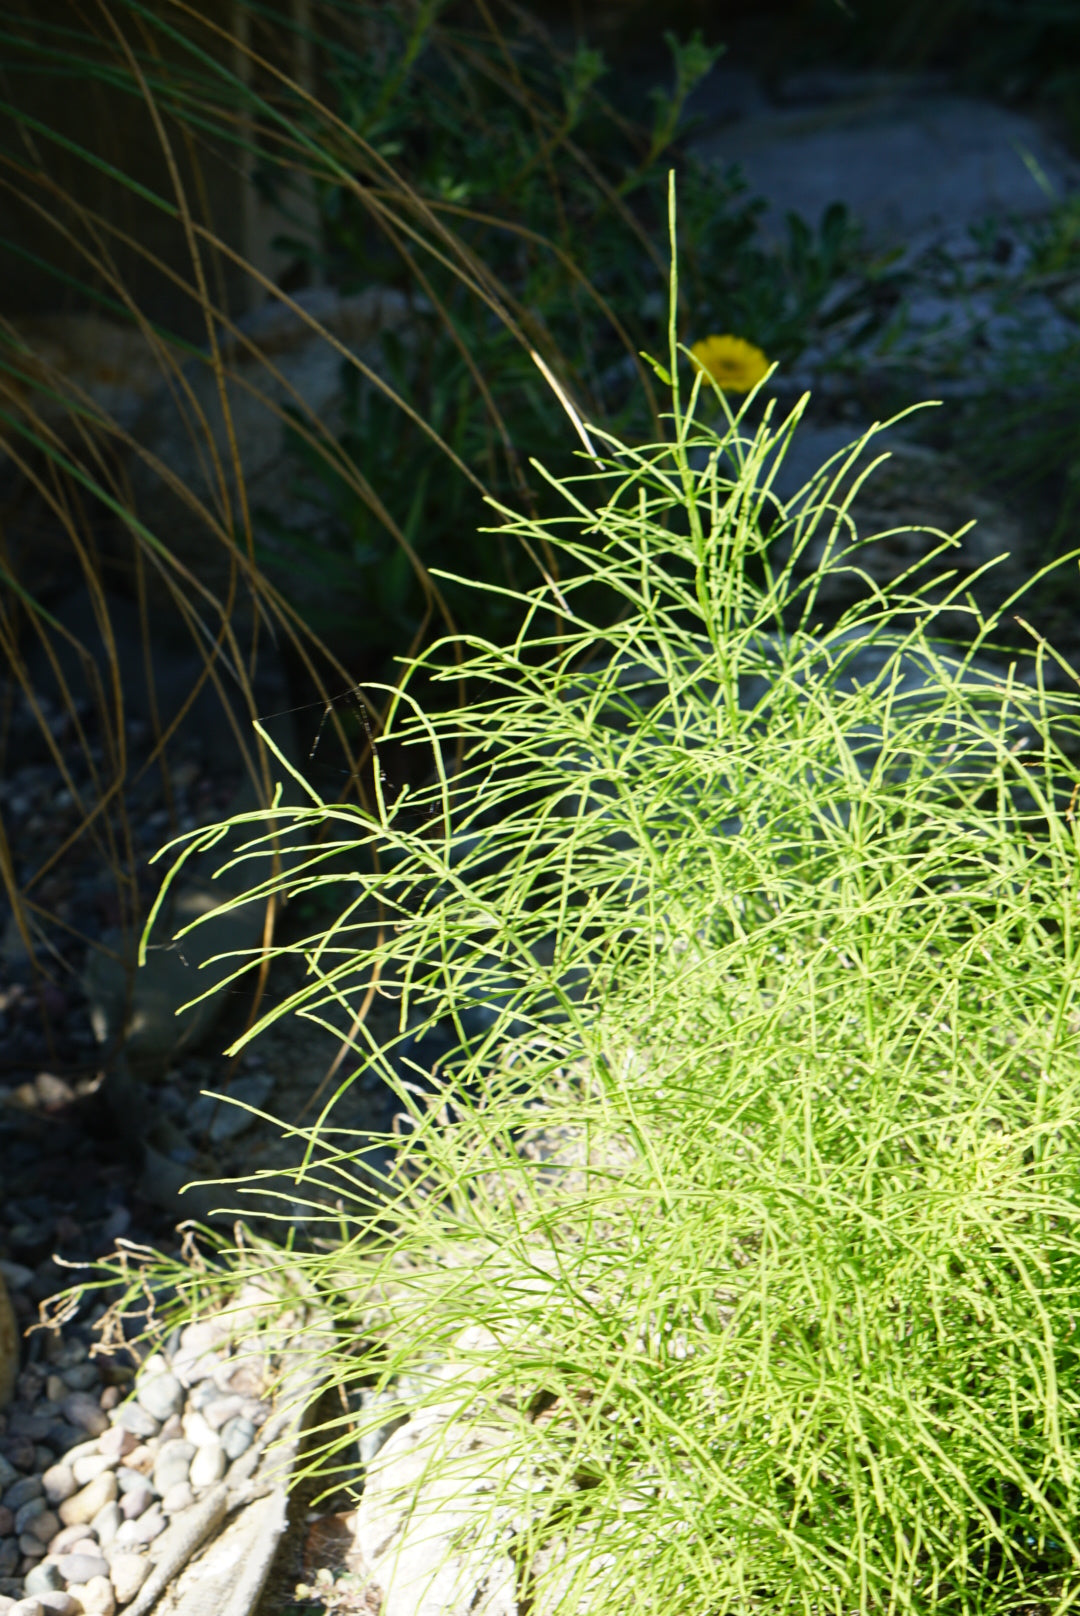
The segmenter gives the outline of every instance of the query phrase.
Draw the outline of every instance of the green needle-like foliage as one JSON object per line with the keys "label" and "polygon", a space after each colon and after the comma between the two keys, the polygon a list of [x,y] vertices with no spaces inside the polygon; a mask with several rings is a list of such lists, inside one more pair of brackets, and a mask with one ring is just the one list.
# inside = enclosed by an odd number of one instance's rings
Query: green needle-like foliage
{"label": "green needle-like foliage", "polygon": [[[427,750],[430,784],[407,793],[382,780],[375,811],[323,803],[252,817],[245,862],[283,865],[250,889],[297,897],[324,881],[341,899],[339,919],[301,944],[311,980],[286,1008],[317,1019],[343,1003],[353,1009],[358,1069],[376,1068],[399,1094],[403,1116],[382,1181],[362,1164],[369,1141],[335,1131],[331,1112],[295,1135],[305,1163],[282,1215],[321,1236],[257,1258],[299,1279],[336,1322],[326,1366],[343,1387],[392,1383],[507,1445],[491,1473],[489,1528],[514,1559],[522,1609],[630,1614],[1066,1611],[1080,1595],[1078,1118],[1080,1114],[1076,826],[1078,703],[1049,647],[994,659],[995,623],[974,615],[963,649],[940,640],[941,599],[911,579],[821,631],[798,559],[822,523],[836,535],[825,568],[858,563],[833,466],[785,508],[770,500],[766,467],[798,422],[705,426],[700,375],[686,404],[673,326],[667,440],[632,450],[590,426],[597,461],[557,487],[565,512],[541,528],[507,511],[503,531],[552,546],[562,575],[520,596],[525,625],[513,643],[461,642],[473,705],[432,718],[400,687],[382,739]],[[424,1023],[453,1026],[455,1048],[433,1076],[375,1039],[364,1016],[374,994],[398,1000],[402,1041]],[[353,1416],[326,1425],[319,1464],[349,1476]],[[161,1265],[161,1275],[198,1301],[214,1278]],[[422,665],[458,679],[458,663],[436,647]],[[221,1284],[249,1260],[225,1246]]]}

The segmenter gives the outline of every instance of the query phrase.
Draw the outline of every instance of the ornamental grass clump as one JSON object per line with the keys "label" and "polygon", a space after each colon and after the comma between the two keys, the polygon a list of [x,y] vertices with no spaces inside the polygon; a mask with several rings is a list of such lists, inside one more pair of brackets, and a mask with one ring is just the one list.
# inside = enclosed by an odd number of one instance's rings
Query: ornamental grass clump
{"label": "ornamental grass clump", "polygon": [[[281,1216],[308,1226],[280,1260],[335,1321],[327,1367],[346,1392],[395,1385],[405,1405],[503,1433],[487,1496],[491,1531],[513,1563],[517,1610],[633,1614],[1066,1611],[1080,1597],[1080,1232],[1077,1203],[1080,1102],[1076,822],[1080,714],[1071,679],[1036,635],[1029,654],[995,648],[1002,629],[939,580],[933,595],[911,576],[823,628],[814,611],[822,570],[858,566],[859,543],[845,516],[857,445],[784,507],[769,495],[769,476],[798,422],[733,412],[680,352],[671,326],[668,437],[633,449],[591,426],[582,475],[556,483],[564,514],[538,526],[505,510],[500,532],[547,544],[561,566],[520,597],[525,626],[509,645],[470,637],[427,654],[412,672],[468,683],[470,702],[447,713],[424,711],[404,680],[380,743],[423,749],[430,783],[409,789],[378,777],[378,808],[277,806],[272,831],[250,815],[250,891],[294,898],[322,883],[341,898],[337,922],[300,943],[310,978],[284,1009],[318,1020],[344,1004],[353,1012],[354,1073],[391,1084],[402,1108],[382,1179],[362,1163],[371,1140],[334,1132],[332,1109],[294,1135],[303,1160]],[[324,1424],[317,1461],[325,1475],[359,1483],[353,1412]],[[396,1038],[376,1039],[368,1011],[380,999],[396,1009]],[[822,568],[806,577],[799,561],[823,527],[832,536]],[[966,642],[944,646],[937,627],[969,612]],[[424,1029],[439,1029],[440,1062],[425,1062]]]}

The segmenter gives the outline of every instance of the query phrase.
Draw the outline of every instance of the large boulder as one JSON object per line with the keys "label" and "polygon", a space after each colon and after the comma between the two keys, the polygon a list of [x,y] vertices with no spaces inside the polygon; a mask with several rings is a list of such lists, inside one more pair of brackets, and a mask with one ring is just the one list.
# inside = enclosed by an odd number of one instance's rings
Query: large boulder
{"label": "large boulder", "polygon": [[1076,165],[1032,118],[976,98],[953,94],[923,79],[905,79],[896,75],[832,74],[803,75],[781,87],[781,104],[732,122],[696,141],[697,154],[720,167],[739,165],[752,195],[766,197],[765,230],[780,234],[788,212],[799,214],[815,227],[828,205],[842,201],[863,225],[873,245],[909,244],[918,237],[945,229],[960,231],[989,217],[1046,213],[1052,203],[1031,170],[1035,165],[1059,194],[1076,181]]}
{"label": "large boulder", "polygon": [[266,512],[284,526],[304,526],[315,543],[317,513],[295,491],[298,462],[286,452],[287,429],[294,418],[312,436],[332,444],[342,429],[346,371],[353,360],[374,370],[379,366],[381,334],[407,326],[417,311],[416,302],[401,292],[375,286],[351,297],[323,288],[296,295],[294,307],[272,302],[239,323],[241,334],[224,345],[221,377],[205,358],[193,359],[154,393],[133,424],[134,449],[128,473],[137,515],[177,560],[221,600],[227,591],[231,555],[227,532],[231,520],[241,561],[247,552],[237,467],[241,468],[244,497],[278,585],[286,585],[293,606],[333,604],[321,598],[317,567],[298,580],[284,558],[275,570],[275,528],[261,519]]}

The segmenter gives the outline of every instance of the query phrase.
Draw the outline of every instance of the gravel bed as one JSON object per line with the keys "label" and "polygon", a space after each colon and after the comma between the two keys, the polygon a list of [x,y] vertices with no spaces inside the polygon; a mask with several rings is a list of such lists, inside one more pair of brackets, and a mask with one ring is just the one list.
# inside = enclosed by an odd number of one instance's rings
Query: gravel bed
{"label": "gravel bed", "polygon": [[16,1397],[5,1413],[0,1450],[0,1616],[107,1616],[133,1602],[154,1566],[156,1546],[169,1527],[177,1525],[250,1449],[271,1410],[267,1393],[277,1367],[262,1349],[233,1346],[235,1331],[210,1318],[173,1333],[164,1350],[145,1357],[136,1369],[114,1356],[90,1354],[86,1328],[45,1335],[42,1359],[21,1371]]}

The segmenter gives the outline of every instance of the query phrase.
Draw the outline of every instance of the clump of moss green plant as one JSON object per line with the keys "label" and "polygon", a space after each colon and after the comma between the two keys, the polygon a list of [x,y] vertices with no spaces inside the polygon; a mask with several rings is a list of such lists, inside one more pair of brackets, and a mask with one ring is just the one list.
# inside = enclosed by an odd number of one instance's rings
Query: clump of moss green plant
{"label": "clump of moss green plant", "polygon": [[[592,425],[581,472],[554,485],[563,510],[541,529],[562,570],[520,597],[524,627],[508,644],[467,635],[459,648],[476,699],[453,714],[430,716],[401,684],[386,732],[431,757],[430,784],[407,792],[381,779],[373,812],[319,801],[250,818],[250,891],[295,898],[325,882],[339,895],[338,919],[302,943],[311,979],[285,1009],[315,1019],[343,1003],[354,1009],[355,1075],[377,1073],[398,1093],[402,1116],[381,1178],[362,1164],[371,1140],[335,1133],[332,1106],[298,1140],[280,1261],[334,1321],[325,1364],[345,1390],[381,1384],[504,1437],[517,1459],[489,1495],[530,1609],[614,1613],[1066,1612],[1080,1596],[1080,1279],[1077,856],[1080,714],[1072,677],[1045,643],[997,658],[994,620],[972,614],[965,644],[944,645],[935,630],[943,602],[910,577],[823,628],[797,558],[824,523],[834,540],[822,567],[858,566],[859,543],[837,498],[844,456],[765,528],[770,467],[799,423],[733,413],[679,346],[673,317],[660,381],[671,390],[663,440],[634,449]],[[329,1480],[357,1480],[352,1414],[325,1424],[318,1462]],[[398,1003],[399,1050],[371,1039],[363,1007],[378,993]],[[417,1026],[453,1027],[453,1054],[427,1071]],[[160,1276],[204,1306],[211,1278],[161,1264]],[[425,1391],[417,1370],[444,1362],[468,1370]],[[244,1248],[219,1242],[223,1288],[244,1264]],[[601,588],[617,606],[600,625],[578,605]],[[505,509],[499,531],[539,541],[537,526]],[[445,647],[423,659],[434,678],[461,676]],[[786,529],[783,566],[769,556]]]}

